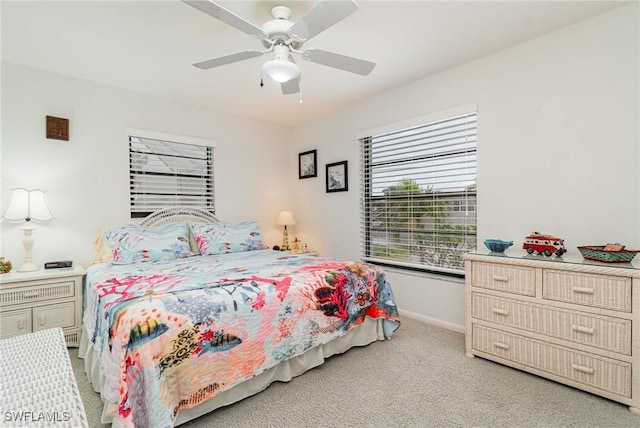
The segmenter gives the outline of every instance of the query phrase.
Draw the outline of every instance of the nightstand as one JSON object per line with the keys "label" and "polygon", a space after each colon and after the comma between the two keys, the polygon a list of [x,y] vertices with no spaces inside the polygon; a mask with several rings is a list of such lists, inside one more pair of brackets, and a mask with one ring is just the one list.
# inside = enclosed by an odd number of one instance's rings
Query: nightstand
{"label": "nightstand", "polygon": [[0,339],[7,338],[27,333],[58,327],[62,327],[66,342],[69,347],[79,347],[82,315],[82,292],[83,278],[86,272],[82,266],[77,265],[71,268],[40,270],[32,272],[13,272],[0,275]]}
{"label": "nightstand", "polygon": [[318,256],[318,252],[314,250],[308,250],[306,251],[302,251],[294,254],[306,255],[313,256],[317,257]]}
{"label": "nightstand", "polygon": [[318,252],[314,250],[301,251],[295,252],[291,250],[283,250],[283,252],[285,252],[297,255],[305,255],[318,257]]}

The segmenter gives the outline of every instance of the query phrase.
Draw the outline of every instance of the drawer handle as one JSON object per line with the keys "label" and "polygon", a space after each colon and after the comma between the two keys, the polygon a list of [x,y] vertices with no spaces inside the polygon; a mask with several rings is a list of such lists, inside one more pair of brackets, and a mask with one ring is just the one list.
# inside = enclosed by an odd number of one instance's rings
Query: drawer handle
{"label": "drawer handle", "polygon": [[508,282],[509,278],[506,276],[493,275],[493,279],[496,281],[503,282]]}
{"label": "drawer handle", "polygon": [[23,294],[24,298],[32,298],[39,297],[39,292],[35,291],[37,292],[26,292]]}
{"label": "drawer handle", "polygon": [[46,323],[46,317],[43,315],[39,315],[38,320],[39,320],[39,324],[40,326],[44,326]]}
{"label": "drawer handle", "polygon": [[576,325],[572,325],[572,330],[578,332],[589,334],[594,334],[594,330],[593,328]]}
{"label": "drawer handle", "polygon": [[25,325],[25,323],[23,319],[19,319],[18,322],[18,329],[20,329],[20,330],[24,329]]}
{"label": "drawer handle", "polygon": [[509,311],[504,309],[496,308],[492,308],[492,312],[495,314],[500,315],[507,316],[509,315]]}
{"label": "drawer handle", "polygon": [[588,294],[594,294],[594,290],[593,288],[581,287],[573,287],[572,289],[575,293]]}
{"label": "drawer handle", "polygon": [[593,374],[594,373],[594,369],[592,367],[584,366],[576,364],[572,364],[572,368],[577,371],[589,374]]}
{"label": "drawer handle", "polygon": [[498,348],[504,349],[505,350],[509,350],[510,346],[507,344],[500,342],[493,342],[493,345]]}

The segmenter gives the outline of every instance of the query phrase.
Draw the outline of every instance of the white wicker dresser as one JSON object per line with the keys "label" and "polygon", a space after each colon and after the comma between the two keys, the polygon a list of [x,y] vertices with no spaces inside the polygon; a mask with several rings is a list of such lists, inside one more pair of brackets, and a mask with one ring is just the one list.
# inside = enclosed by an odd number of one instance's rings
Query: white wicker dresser
{"label": "white wicker dresser", "polygon": [[491,253],[466,255],[466,355],[470,357],[479,356],[626,404],[632,412],[640,415],[640,265],[590,262],[579,257],[566,256],[561,258],[530,255],[516,252],[508,255]]}
{"label": "white wicker dresser", "polygon": [[70,361],[64,334],[62,328],[54,328],[0,340],[0,427],[60,427],[77,428],[88,427],[87,419]]}

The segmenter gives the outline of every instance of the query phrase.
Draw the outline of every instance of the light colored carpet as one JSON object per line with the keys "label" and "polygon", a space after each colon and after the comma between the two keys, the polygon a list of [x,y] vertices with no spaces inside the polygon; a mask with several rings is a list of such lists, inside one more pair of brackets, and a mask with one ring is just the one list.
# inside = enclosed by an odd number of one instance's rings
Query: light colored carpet
{"label": "light colored carpet", "polygon": [[[286,383],[275,383],[259,394],[204,416],[181,426],[186,427],[495,427],[640,427],[640,416],[633,415],[624,405],[479,358],[468,359],[464,354],[464,335],[422,323],[405,317],[400,328],[390,341],[379,342],[332,357],[322,365]],[[100,427],[101,400],[88,383],[75,349],[70,349],[72,364],[91,427]]]}

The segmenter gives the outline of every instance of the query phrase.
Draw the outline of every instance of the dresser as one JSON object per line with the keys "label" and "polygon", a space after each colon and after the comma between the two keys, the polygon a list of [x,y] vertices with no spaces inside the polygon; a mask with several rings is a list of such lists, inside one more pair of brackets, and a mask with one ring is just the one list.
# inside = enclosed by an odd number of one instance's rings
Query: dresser
{"label": "dresser", "polygon": [[78,347],[80,338],[82,314],[82,288],[85,271],[82,266],[77,265],[71,268],[40,270],[32,272],[13,272],[0,275],[0,339],[7,338],[27,333],[58,327],[62,328],[67,346]]}
{"label": "dresser", "polygon": [[473,253],[465,255],[466,283],[466,356],[471,357],[479,356],[626,404],[632,412],[640,415],[640,265],[591,262],[579,256],[547,257],[515,252],[511,254]]}

